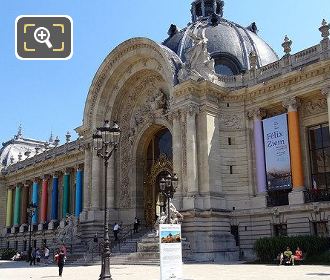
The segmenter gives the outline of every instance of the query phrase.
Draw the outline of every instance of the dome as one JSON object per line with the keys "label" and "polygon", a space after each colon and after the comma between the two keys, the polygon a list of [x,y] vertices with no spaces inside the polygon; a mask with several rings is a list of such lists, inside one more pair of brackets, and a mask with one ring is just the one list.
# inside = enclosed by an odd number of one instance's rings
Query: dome
{"label": "dome", "polygon": [[23,138],[21,131],[21,128],[19,128],[18,134],[14,136],[14,138],[2,144],[2,148],[0,150],[0,169],[8,167],[8,166],[17,162],[33,156],[38,152],[43,152],[44,150],[45,142],[27,138]]}
{"label": "dome", "polygon": [[192,22],[185,28],[179,31],[175,25],[171,25],[168,33],[169,37],[162,43],[176,53],[180,57],[182,61],[186,60],[184,52],[192,46],[192,40],[189,35],[192,31],[195,35],[204,36],[208,40],[207,45],[207,49],[210,55],[215,61],[215,70],[217,74],[228,75],[235,75],[244,72],[250,68],[249,57],[250,53],[254,52],[257,56],[257,66],[261,67],[278,60],[278,56],[270,46],[257,35],[257,27],[255,23],[246,28],[236,23],[227,20],[222,17],[224,2],[217,0],[195,0],[192,5]]}

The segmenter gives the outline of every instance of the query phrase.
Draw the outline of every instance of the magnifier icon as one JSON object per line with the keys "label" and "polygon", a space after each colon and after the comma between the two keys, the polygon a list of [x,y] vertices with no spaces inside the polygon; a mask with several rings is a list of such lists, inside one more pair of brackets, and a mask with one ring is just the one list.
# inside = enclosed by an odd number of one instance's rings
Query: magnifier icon
{"label": "magnifier icon", "polygon": [[49,39],[50,39],[50,34],[49,30],[45,27],[38,27],[34,32],[34,39],[39,43],[45,43],[49,49],[53,47]]}

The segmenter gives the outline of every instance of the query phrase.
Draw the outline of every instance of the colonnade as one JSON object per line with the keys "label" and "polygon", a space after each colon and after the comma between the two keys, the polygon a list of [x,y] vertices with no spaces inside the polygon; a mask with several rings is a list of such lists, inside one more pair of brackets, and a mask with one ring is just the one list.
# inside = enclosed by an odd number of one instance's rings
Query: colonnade
{"label": "colonnade", "polygon": [[[83,170],[79,168],[74,171],[70,168],[63,172],[56,172],[51,175],[45,175],[41,178],[36,178],[32,181],[27,180],[25,183],[17,183],[16,186],[10,186],[7,190],[6,225],[7,228],[15,227],[15,228],[28,223],[28,217],[27,213],[30,202],[38,206],[32,217],[32,225],[45,224],[52,222],[56,222],[70,214],[74,214],[78,218],[83,208]],[[75,193],[74,191],[72,176],[75,176]],[[60,187],[60,181],[62,184]]]}

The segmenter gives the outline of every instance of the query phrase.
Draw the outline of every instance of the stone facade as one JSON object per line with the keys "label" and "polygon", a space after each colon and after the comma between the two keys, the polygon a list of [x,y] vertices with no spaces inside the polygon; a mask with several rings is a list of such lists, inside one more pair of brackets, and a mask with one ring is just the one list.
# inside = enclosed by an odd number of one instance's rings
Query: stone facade
{"label": "stone facade", "polygon": [[[263,66],[255,52],[251,52],[248,71],[232,75],[222,75],[216,72],[217,60],[213,59],[207,48],[208,41],[203,34],[191,35],[194,41],[185,62],[174,51],[147,38],[134,38],[124,42],[114,49],[103,62],[96,74],[87,96],[82,125],[76,130],[80,136],[79,140],[46,150],[42,153],[10,165],[2,170],[0,181],[0,224],[3,233],[1,246],[6,246],[6,241],[22,243],[27,237],[26,230],[18,234],[12,223],[6,225],[4,202],[9,188],[26,183],[31,189],[33,179],[59,173],[60,183],[67,170],[73,175],[74,170],[81,169],[84,173],[82,211],[79,215],[79,229],[81,238],[88,239],[98,231],[101,235],[104,207],[103,164],[93,151],[91,145],[93,132],[106,119],[118,121],[122,131],[119,149],[111,159],[108,172],[108,202],[110,214],[110,224],[120,220],[123,224],[131,224],[135,216],[147,218],[148,203],[156,203],[146,189],[148,170],[148,148],[154,136],[162,129],[167,129],[172,135],[172,157],[164,171],[176,173],[180,181],[173,201],[184,216],[183,234],[191,244],[192,256],[200,260],[234,260],[240,257],[254,257],[253,244],[258,238],[281,234],[294,235],[329,234],[330,199],[328,185],[319,196],[313,195],[314,181],[312,174],[310,143],[308,137],[310,127],[324,124],[328,130],[330,101],[330,66],[329,25],[323,20],[321,29],[322,40],[319,44],[295,54],[290,54],[290,41],[287,37],[283,45],[285,54],[282,58]],[[271,199],[266,184],[265,171],[259,169],[260,153],[257,129],[262,119],[287,113],[289,121],[289,134],[296,137],[290,140],[292,159],[294,152],[301,160],[291,162],[293,185],[284,202],[279,199]],[[33,233],[35,239],[51,239],[55,230],[42,227]],[[200,18],[194,14],[193,19],[206,24],[216,24],[214,16],[211,23],[206,23],[209,16]],[[49,194],[49,202],[45,224],[50,223],[51,199]],[[61,210],[62,192],[60,187],[58,208]],[[217,20],[222,23],[222,8]],[[75,183],[71,175],[71,193]],[[328,229],[318,233],[318,226]],[[51,178],[48,187],[51,194]],[[73,198],[69,205],[77,203]],[[59,216],[57,222],[66,217]]]}

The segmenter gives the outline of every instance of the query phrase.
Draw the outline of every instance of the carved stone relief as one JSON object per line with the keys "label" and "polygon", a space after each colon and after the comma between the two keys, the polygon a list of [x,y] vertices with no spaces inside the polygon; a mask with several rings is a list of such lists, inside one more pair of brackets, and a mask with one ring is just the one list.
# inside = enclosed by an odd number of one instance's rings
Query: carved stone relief
{"label": "carved stone relief", "polygon": [[131,92],[124,94],[117,112],[119,122],[121,126],[122,132],[120,147],[120,179],[119,202],[119,206],[123,208],[130,207],[131,203],[129,181],[129,177],[133,153],[132,146],[133,148],[137,133],[146,123],[153,122],[155,118],[166,115],[169,109],[169,100],[168,95],[164,90],[160,89],[156,86],[160,78],[155,75],[150,75],[135,85],[135,88]]}
{"label": "carved stone relief", "polygon": [[223,129],[229,129],[236,130],[243,129],[243,116],[236,114],[220,114],[219,118],[220,120],[220,127]]}
{"label": "carved stone relief", "polygon": [[307,117],[308,116],[309,116],[321,113],[326,113],[327,111],[327,102],[326,98],[322,97],[317,98],[313,99],[304,102],[303,105],[303,115]]}

